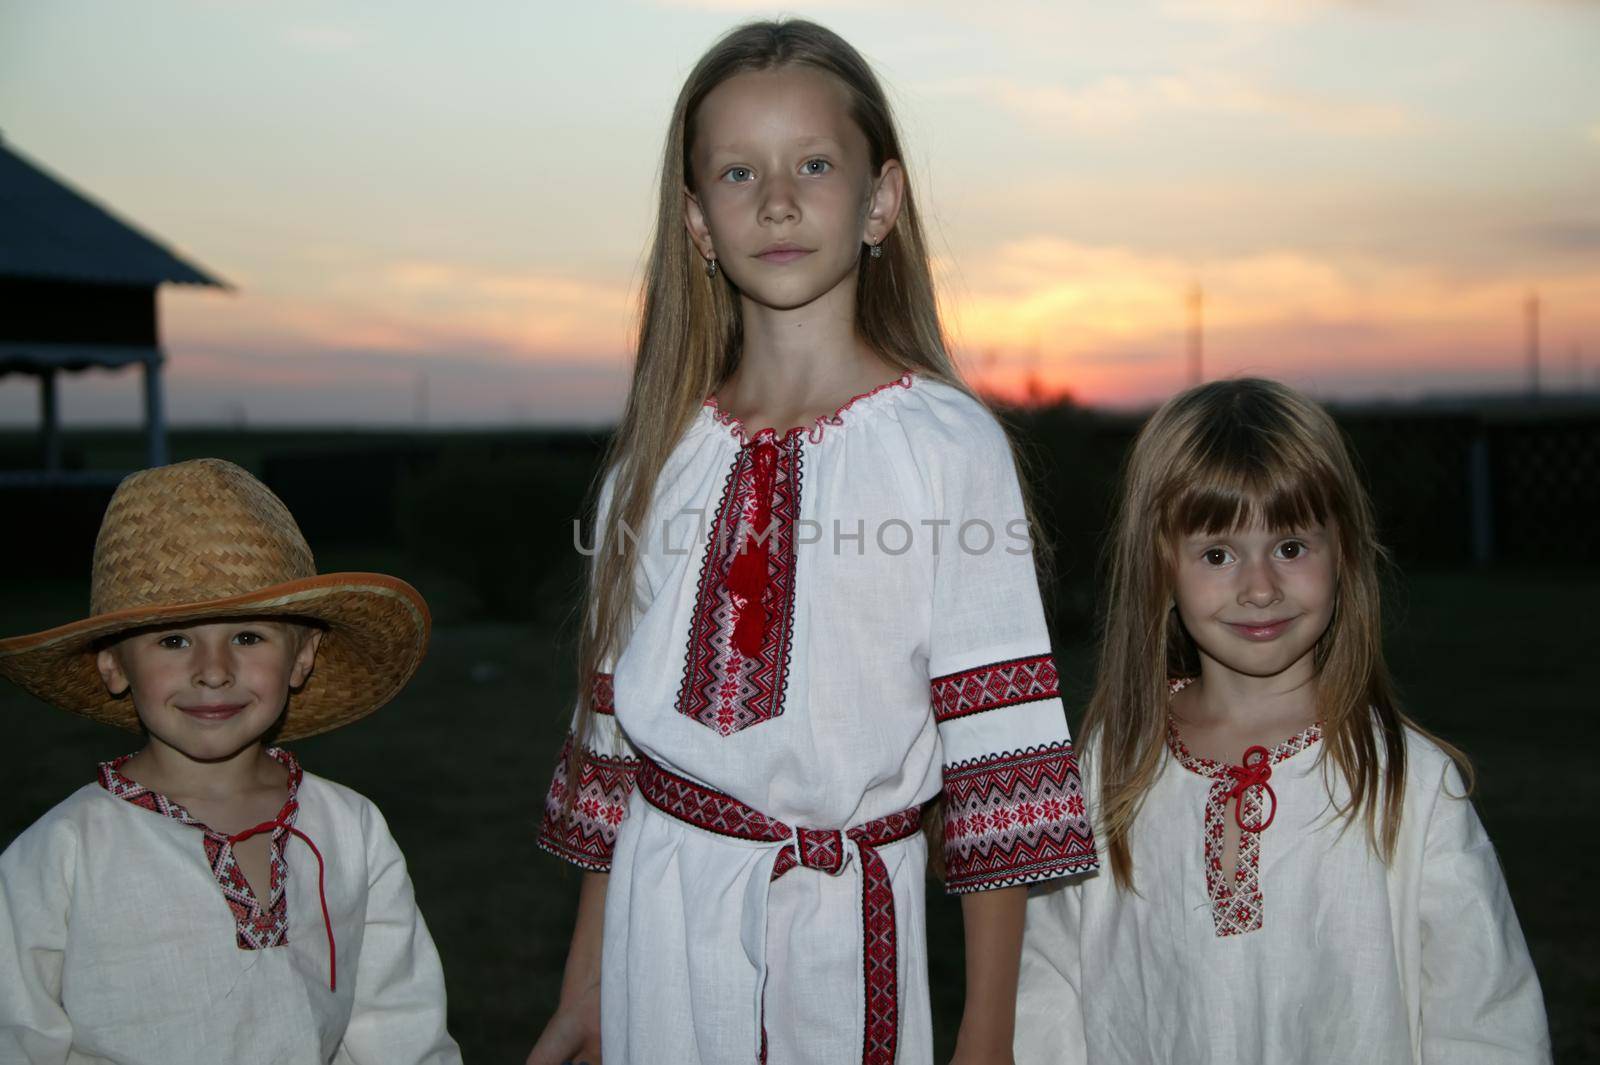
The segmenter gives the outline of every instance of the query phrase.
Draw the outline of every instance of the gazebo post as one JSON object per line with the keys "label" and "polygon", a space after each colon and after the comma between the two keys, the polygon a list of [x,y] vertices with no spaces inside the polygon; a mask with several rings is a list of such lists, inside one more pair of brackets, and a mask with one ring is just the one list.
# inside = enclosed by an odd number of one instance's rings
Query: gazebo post
{"label": "gazebo post", "polygon": [[[0,139],[0,378],[20,373],[39,378],[39,469],[19,476],[0,470],[0,488],[16,482],[104,487],[125,470],[64,470],[64,464],[83,465],[64,449],[58,387],[69,375],[92,369],[143,372],[143,455],[123,461],[154,467],[170,461],[162,378],[166,359],[161,343],[159,289],[167,283],[228,287],[35,164]],[[0,518],[10,500],[0,496]]]}
{"label": "gazebo post", "polygon": [[167,447],[161,379],[162,359],[160,353],[156,352],[143,362],[147,450],[146,463],[149,468],[167,464]]}
{"label": "gazebo post", "polygon": [[62,464],[62,455],[56,385],[56,369],[47,367],[39,374],[41,425],[44,467],[49,472],[59,472]]}

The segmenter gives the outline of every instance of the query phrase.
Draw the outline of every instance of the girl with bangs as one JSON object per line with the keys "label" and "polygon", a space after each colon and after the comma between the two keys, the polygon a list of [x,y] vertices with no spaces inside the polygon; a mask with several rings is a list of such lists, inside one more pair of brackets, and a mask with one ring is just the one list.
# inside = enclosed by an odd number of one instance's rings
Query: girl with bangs
{"label": "girl with bangs", "polygon": [[1549,1040],[1540,990],[1496,857],[1469,800],[1471,769],[1462,752],[1422,729],[1401,711],[1382,655],[1378,569],[1382,557],[1371,509],[1340,432],[1324,410],[1280,383],[1248,379],[1207,384],[1168,401],[1138,434],[1126,471],[1109,559],[1110,589],[1096,687],[1084,721],[1083,772],[1108,870],[1029,900],[1015,1050],[1020,1065],[1055,1063],[1524,1063],[1550,1060]]}
{"label": "girl with bangs", "polygon": [[924,917],[924,804],[948,890],[963,893],[968,987],[955,1061],[995,1063],[1009,1059],[1026,883],[1093,869],[1095,857],[1034,571],[1027,512],[1006,434],[950,363],[935,303],[925,243],[885,94],[859,53],[811,22],[743,25],[718,42],[689,73],[669,128],[631,392],[599,490],[588,618],[580,651],[581,702],[547,798],[539,845],[586,871],[559,1004],[528,1062],[648,1063],[925,1065],[933,1060]]}

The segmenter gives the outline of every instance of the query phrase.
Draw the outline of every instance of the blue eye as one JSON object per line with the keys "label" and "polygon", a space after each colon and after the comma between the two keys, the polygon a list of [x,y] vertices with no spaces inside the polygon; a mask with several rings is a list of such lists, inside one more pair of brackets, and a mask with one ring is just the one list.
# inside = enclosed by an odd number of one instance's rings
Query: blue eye
{"label": "blue eye", "polygon": [[818,158],[809,160],[802,165],[801,169],[803,174],[812,175],[819,175],[827,172],[832,169],[832,164],[826,160]]}
{"label": "blue eye", "polygon": [[750,168],[744,167],[733,167],[724,173],[723,180],[733,183],[743,183],[753,179],[753,172]]}

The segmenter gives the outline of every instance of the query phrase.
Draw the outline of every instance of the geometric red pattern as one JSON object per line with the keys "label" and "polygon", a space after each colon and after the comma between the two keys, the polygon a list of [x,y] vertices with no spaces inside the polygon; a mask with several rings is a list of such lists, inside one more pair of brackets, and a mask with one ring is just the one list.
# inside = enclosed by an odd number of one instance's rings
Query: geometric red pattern
{"label": "geometric red pattern", "polygon": [[800,431],[780,437],[765,429],[737,452],[707,539],[691,623],[682,681],[676,704],[677,711],[724,737],[782,714],[791,647],[795,592],[795,525],[799,512],[803,447]]}
{"label": "geometric red pattern", "polygon": [[[862,871],[863,987],[864,1016],[862,1065],[894,1065],[898,1038],[897,937],[892,884],[878,848],[916,834],[920,830],[921,810],[914,807],[846,830],[795,828],[768,816],[727,795],[678,775],[645,758],[636,779],[642,796],[660,811],[705,831],[753,842],[787,843],[776,859],[771,876],[774,881],[796,868],[809,868],[833,874],[843,869],[846,839],[855,845]],[[766,1061],[766,1041],[763,1021],[760,1060]]]}
{"label": "geometric red pattern", "polygon": [[935,678],[931,681],[932,703],[937,723],[985,711],[1059,696],[1057,668],[1050,653],[990,664]]}
{"label": "geometric red pattern", "polygon": [[613,674],[597,672],[593,674],[591,685],[591,705],[594,713],[609,716],[615,715]]}
{"label": "geometric red pattern", "polygon": [[[1204,863],[1215,932],[1218,937],[1244,934],[1258,930],[1263,926],[1264,896],[1260,879],[1260,843],[1268,823],[1265,784],[1237,787],[1243,768],[1192,754],[1179,734],[1176,723],[1169,716],[1168,743],[1171,754],[1185,769],[1211,779],[1204,814]],[[1238,791],[1236,816],[1247,830],[1240,832],[1233,883],[1229,884],[1221,866],[1225,846],[1224,822],[1229,802]],[[1272,766],[1316,743],[1321,737],[1320,724],[1315,724],[1270,749],[1265,766]]]}
{"label": "geometric red pattern", "polygon": [[1092,830],[1070,740],[1055,744],[978,758],[944,767],[943,794],[945,820],[944,847],[947,892],[960,893],[1091,871],[1098,867]]}
{"label": "geometric red pattern", "polygon": [[[194,818],[182,805],[127,778],[118,771],[133,755],[129,755],[98,765],[98,783],[112,796],[201,831],[208,866],[234,917],[237,947],[247,950],[267,949],[288,943],[288,920],[285,889],[288,870],[283,855],[284,827],[275,828],[270,838],[270,895],[265,905],[257,898],[235,860],[233,845],[227,837]],[[297,793],[303,774],[298,761],[286,750],[269,747],[265,753],[288,769],[288,798],[277,819],[281,826],[294,825],[298,812]]]}
{"label": "geometric red pattern", "polygon": [[609,872],[617,836],[617,828],[625,817],[639,764],[636,758],[603,756],[591,750],[586,752],[582,774],[572,804],[568,800],[574,738],[569,734],[562,749],[554,777],[547,792],[537,846],[549,853],[589,871]]}

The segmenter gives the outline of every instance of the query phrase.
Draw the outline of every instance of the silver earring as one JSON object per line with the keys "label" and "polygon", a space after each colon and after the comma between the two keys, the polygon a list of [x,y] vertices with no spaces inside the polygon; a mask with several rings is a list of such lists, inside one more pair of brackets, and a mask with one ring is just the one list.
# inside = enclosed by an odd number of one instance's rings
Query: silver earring
{"label": "silver earring", "polygon": [[880,259],[882,255],[882,247],[881,243],[875,243],[870,246],[870,250],[869,254],[871,259]]}
{"label": "silver earring", "polygon": [[718,268],[718,263],[715,256],[711,256],[707,260],[705,269],[707,277],[713,279],[717,276]]}

